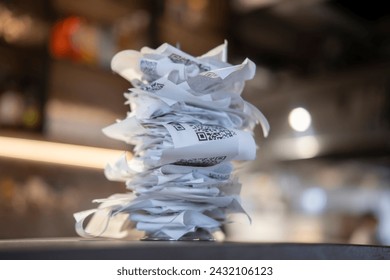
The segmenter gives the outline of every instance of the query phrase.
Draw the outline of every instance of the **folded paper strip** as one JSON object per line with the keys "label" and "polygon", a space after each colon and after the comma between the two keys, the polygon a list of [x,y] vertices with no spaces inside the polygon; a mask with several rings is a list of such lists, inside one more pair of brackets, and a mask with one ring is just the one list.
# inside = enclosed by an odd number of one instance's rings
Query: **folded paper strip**
{"label": "folded paper strip", "polygon": [[[134,86],[124,95],[130,107],[127,117],[103,129],[103,133],[112,138],[129,143],[133,148],[133,156],[130,160],[125,154],[116,161],[106,166],[105,175],[110,180],[125,182],[128,193],[116,194],[104,199],[94,200],[101,205],[96,209],[88,210],[74,214],[77,233],[84,237],[105,236],[119,238],[126,237],[126,232],[133,228],[145,232],[146,236],[161,240],[189,240],[185,237],[193,236],[194,232],[213,233],[220,230],[221,226],[229,221],[228,217],[229,213],[245,213],[240,201],[240,184],[234,175],[232,161],[245,161],[255,159],[257,149],[253,136],[253,131],[256,124],[260,124],[265,138],[268,134],[269,125],[263,114],[256,108],[241,97],[245,81],[254,78],[256,66],[251,60],[245,59],[240,65],[232,65],[227,62],[227,42],[198,57],[194,57],[168,44],[163,44],[158,49],[143,48],[140,52],[131,50],[121,51],[112,58],[111,68]],[[88,226],[84,228],[85,218],[94,215]]]}

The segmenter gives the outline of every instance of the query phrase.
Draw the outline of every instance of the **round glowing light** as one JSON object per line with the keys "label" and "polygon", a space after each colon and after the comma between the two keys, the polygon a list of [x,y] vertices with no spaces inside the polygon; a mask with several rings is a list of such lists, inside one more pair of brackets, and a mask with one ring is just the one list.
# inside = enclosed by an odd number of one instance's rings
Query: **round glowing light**
{"label": "round glowing light", "polygon": [[311,123],[311,116],[309,112],[305,109],[301,107],[300,107],[293,109],[290,113],[288,118],[290,126],[296,131],[301,132],[305,131],[306,130],[310,127]]}

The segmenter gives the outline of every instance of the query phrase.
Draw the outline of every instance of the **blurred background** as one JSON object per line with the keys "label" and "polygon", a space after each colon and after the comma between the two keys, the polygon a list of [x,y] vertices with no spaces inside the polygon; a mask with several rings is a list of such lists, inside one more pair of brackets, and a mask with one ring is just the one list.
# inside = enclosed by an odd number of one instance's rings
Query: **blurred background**
{"label": "blurred background", "polygon": [[258,107],[267,117],[271,126],[270,137],[263,139],[260,128],[256,129],[258,149],[257,160],[239,167],[243,204],[252,218],[251,226],[243,217],[236,217],[238,222],[226,227],[227,240],[270,242],[325,242],[390,245],[390,14],[385,1],[375,1],[287,0],[149,0],[145,1],[105,0],[1,0],[0,5],[0,239],[40,237],[75,237],[73,213],[94,207],[90,200],[126,191],[124,184],[107,181],[102,170],[106,162],[115,158],[128,147],[118,141],[110,140],[101,133],[102,128],[125,116],[127,109],[123,95],[130,84],[110,71],[109,64],[113,54],[124,49],[139,49],[144,46],[157,47],[162,43],[179,44],[182,50],[196,56],[228,40],[229,44],[229,63],[236,64],[248,57],[257,64],[256,77],[246,85],[243,97]]}

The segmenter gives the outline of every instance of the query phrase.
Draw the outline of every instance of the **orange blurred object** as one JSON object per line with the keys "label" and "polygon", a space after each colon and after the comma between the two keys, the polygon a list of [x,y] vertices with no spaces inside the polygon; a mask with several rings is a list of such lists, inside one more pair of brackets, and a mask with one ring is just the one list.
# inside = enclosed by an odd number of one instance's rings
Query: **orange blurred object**
{"label": "orange blurred object", "polygon": [[82,56],[79,50],[75,48],[73,43],[72,38],[74,34],[80,27],[83,20],[80,17],[72,16],[59,21],[53,27],[51,36],[50,41],[50,51],[53,57],[60,58],[67,58],[73,60],[81,60]]}

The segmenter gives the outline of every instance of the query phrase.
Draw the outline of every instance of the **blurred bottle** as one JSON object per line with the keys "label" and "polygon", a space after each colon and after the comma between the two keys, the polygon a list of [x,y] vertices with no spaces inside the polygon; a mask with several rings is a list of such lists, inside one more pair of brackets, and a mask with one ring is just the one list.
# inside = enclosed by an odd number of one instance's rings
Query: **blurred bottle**
{"label": "blurred bottle", "polygon": [[41,112],[39,104],[38,95],[31,84],[27,87],[15,79],[11,79],[5,86],[0,93],[0,128],[19,129],[36,130],[41,127]]}
{"label": "blurred bottle", "polygon": [[24,107],[23,97],[22,93],[20,89],[15,81],[10,81],[5,87],[5,88],[0,94],[0,126],[10,128],[17,128],[22,127],[22,123]]}
{"label": "blurred bottle", "polygon": [[138,49],[147,44],[148,39],[149,14],[144,11],[140,10],[134,12],[128,16],[120,18],[110,25],[99,24],[77,16],[71,16],[60,20],[53,26],[50,39],[50,52],[53,57],[61,59],[66,59],[77,62],[82,63],[99,66],[103,68],[109,68],[111,59],[116,52],[123,49],[131,48]]}

